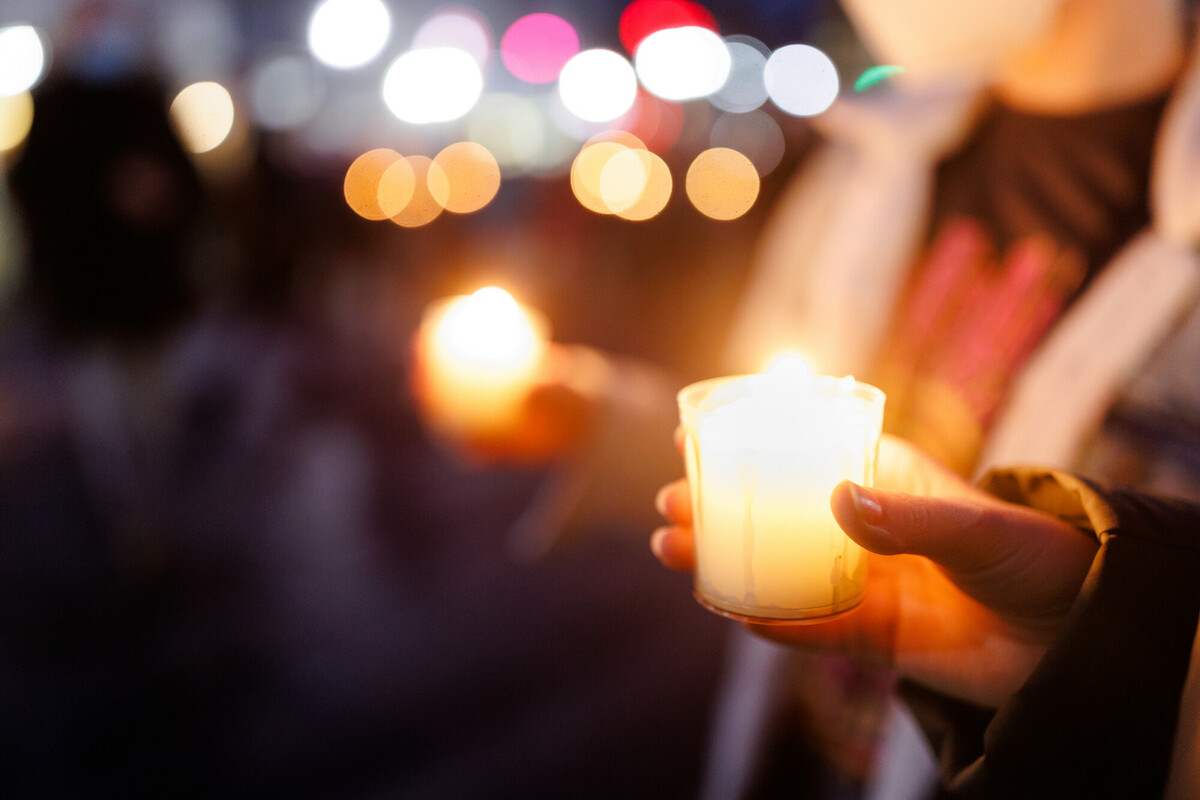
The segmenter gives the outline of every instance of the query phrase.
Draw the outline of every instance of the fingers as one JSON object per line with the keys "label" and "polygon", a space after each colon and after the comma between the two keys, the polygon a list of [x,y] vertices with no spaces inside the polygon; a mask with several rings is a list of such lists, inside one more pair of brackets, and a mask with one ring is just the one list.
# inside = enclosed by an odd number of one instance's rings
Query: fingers
{"label": "fingers", "polygon": [[694,539],[690,529],[676,526],[665,526],[656,530],[652,536],[650,545],[653,553],[664,566],[680,571],[691,572],[695,570],[695,560]]}
{"label": "fingers", "polygon": [[654,532],[651,539],[651,549],[659,560],[668,568],[684,571],[693,571],[695,566],[694,536],[691,528],[692,516],[689,486],[685,478],[663,486],[655,498],[655,507],[672,525],[661,527]]}
{"label": "fingers", "polygon": [[655,507],[661,515],[674,524],[679,525],[690,526],[692,522],[692,508],[689,485],[687,479],[680,479],[661,488],[655,498]]}

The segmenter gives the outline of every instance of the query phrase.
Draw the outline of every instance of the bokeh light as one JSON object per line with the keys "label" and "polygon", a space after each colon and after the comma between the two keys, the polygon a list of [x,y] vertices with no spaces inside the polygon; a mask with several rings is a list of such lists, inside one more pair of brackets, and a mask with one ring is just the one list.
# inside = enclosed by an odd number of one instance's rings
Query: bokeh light
{"label": "bokeh light", "polygon": [[[358,215],[369,220],[383,220],[391,215],[382,208],[379,198],[381,193],[381,179],[386,170],[398,161],[403,161],[402,156],[394,150],[386,148],[379,148],[364,153],[356,158],[347,169],[343,185],[344,196],[349,207]],[[399,212],[411,197],[413,177],[409,167],[408,174],[409,188],[394,210]],[[390,198],[392,191],[392,186],[388,190]]]}
{"label": "bokeh light", "polygon": [[380,196],[381,206],[385,205],[383,194],[385,184],[389,179],[389,174],[398,169],[396,164],[405,163],[412,172],[413,190],[410,198],[401,209],[389,215],[390,220],[401,227],[414,228],[428,224],[440,216],[444,209],[430,190],[430,184],[446,183],[445,175],[440,175],[442,169],[426,156],[413,155],[388,168],[381,180],[381,189]]}
{"label": "bokeh light", "polygon": [[649,161],[642,158],[642,154],[648,155],[648,151],[624,148],[607,159],[599,175],[598,187],[600,198],[610,213],[618,214],[634,205],[645,190],[649,174]]}
{"label": "bokeh light", "polygon": [[494,92],[483,96],[467,120],[467,136],[490,151],[503,169],[521,174],[536,164],[547,138],[546,122],[538,106],[532,99],[512,93]]}
{"label": "bokeh light", "polygon": [[572,164],[570,179],[573,193],[583,207],[597,214],[618,216],[634,222],[649,219],[660,213],[669,201],[673,183],[668,166],[660,156],[649,151],[638,137],[626,131],[612,130],[596,134],[583,146]]}
{"label": "bokeh light", "polygon": [[21,144],[28,135],[32,123],[34,112],[34,104],[30,92],[26,91],[15,95],[0,96],[0,152],[12,150]]}
{"label": "bokeh light", "polygon": [[394,218],[404,212],[412,200],[417,190],[418,177],[409,159],[401,156],[389,163],[380,174],[376,190],[376,200],[384,218]]}
{"label": "bokeh light", "polygon": [[468,113],[479,99],[483,88],[483,78],[478,64],[470,54],[455,47],[437,47],[408,51],[393,62],[385,74],[382,90],[386,105],[397,118],[410,123],[421,124],[452,121]]}
{"label": "bokeh light", "polygon": [[624,219],[632,221],[643,221],[658,215],[667,205],[674,186],[668,166],[660,156],[647,150],[631,148],[617,153],[608,160],[601,172],[599,185],[601,196],[611,212]]}
{"label": "bokeh light", "polygon": [[322,84],[312,61],[304,56],[284,54],[266,58],[256,64],[249,73],[247,83],[251,111],[259,125],[267,130],[284,130],[297,127],[312,119],[319,109],[324,93]]}
{"label": "bokeh light", "polygon": [[418,26],[410,46],[411,50],[422,50],[446,47],[458,49],[470,55],[481,69],[487,65],[492,50],[493,32],[486,18],[477,10],[464,6],[447,6],[431,14]]}
{"label": "bokeh light", "polygon": [[46,48],[41,37],[35,28],[29,25],[14,25],[0,28],[0,97],[18,95],[32,88],[41,78],[45,69],[47,58]]}
{"label": "bokeh light", "polygon": [[713,148],[700,153],[691,164],[686,175],[685,187],[688,198],[699,212],[710,218],[718,220],[732,220],[744,215],[753,205],[759,193],[760,181],[753,164],[745,155],[728,148]]}
{"label": "bokeh light", "polygon": [[830,58],[817,48],[807,45],[792,44],[776,50],[768,60],[764,70],[764,80],[770,99],[782,110],[795,116],[812,116],[826,111],[838,96],[839,81],[836,69]]}
{"label": "bokeh light", "polygon": [[605,49],[590,49],[577,54],[564,65],[559,77],[559,94],[566,109],[580,119],[592,122],[606,122],[616,119],[630,110],[637,96],[638,87],[636,74],[630,62],[618,53]]}
{"label": "bokeh light", "polygon": [[475,142],[458,142],[445,148],[434,157],[433,162],[439,169],[431,171],[428,178],[430,191],[437,202],[451,213],[466,214],[480,210],[494,199],[501,185],[501,172],[497,160],[485,147]]}
{"label": "bokeh light", "polygon": [[712,14],[700,4],[686,0],[634,0],[622,12],[619,22],[619,39],[628,52],[635,55],[642,41],[657,31],[690,26],[702,27],[717,32],[718,27]]}
{"label": "bokeh light", "polygon": [[308,28],[308,42],[310,50],[317,59],[328,66],[339,69],[352,69],[368,63],[379,55],[388,41],[391,29],[391,15],[382,0],[323,0],[313,11]]}
{"label": "bokeh light", "polygon": [[766,63],[770,53],[764,44],[748,36],[732,36],[725,39],[731,62],[729,76],[723,85],[708,98],[710,103],[722,110],[733,113],[744,113],[761,107],[768,98],[763,76]]}
{"label": "bokeh light", "polygon": [[650,34],[639,44],[634,62],[636,72],[646,90],[660,97],[671,100],[684,100],[705,97],[719,90],[728,78],[731,65],[730,54],[726,43],[714,31],[696,25],[660,30]]}
{"label": "bokeh light", "polygon": [[209,152],[223,143],[233,129],[235,110],[232,98],[227,89],[218,83],[210,81],[204,81],[191,84],[180,91],[170,106],[170,117],[186,149],[193,153]]}
{"label": "bokeh light", "polygon": [[557,80],[564,65],[581,50],[578,33],[570,23],[558,16],[546,13],[537,13],[524,16],[514,22],[503,35],[500,44],[500,58],[510,73],[521,80],[535,84],[550,83]]}
{"label": "bokeh light", "polygon": [[608,215],[613,213],[603,198],[600,182],[604,168],[612,157],[630,148],[617,141],[599,141],[586,144],[580,151],[573,163],[570,175],[571,188],[576,198],[584,208],[597,214]]}
{"label": "bokeh light", "polygon": [[713,125],[710,140],[712,147],[723,147],[736,150],[749,158],[760,177],[770,174],[781,162],[786,151],[786,139],[780,126],[769,114],[759,109],[742,114],[722,114]]}
{"label": "bokeh light", "polygon": [[856,91],[865,91],[871,87],[883,82],[895,75],[904,72],[904,68],[896,65],[876,65],[865,70],[855,82],[854,87]]}

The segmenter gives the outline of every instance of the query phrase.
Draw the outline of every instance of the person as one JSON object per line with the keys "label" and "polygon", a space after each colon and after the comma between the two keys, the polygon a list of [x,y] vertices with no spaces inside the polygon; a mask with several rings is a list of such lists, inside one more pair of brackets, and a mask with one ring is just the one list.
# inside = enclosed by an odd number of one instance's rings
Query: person
{"label": "person", "polygon": [[[861,606],[836,619],[812,625],[745,625],[756,633],[804,649],[844,653],[889,664],[908,679],[961,705],[956,727],[942,741],[946,779],[939,797],[1193,797],[1200,788],[1200,720],[1192,713],[1200,685],[1200,660],[1192,655],[1200,613],[1200,541],[1193,535],[1200,521],[1200,504],[1041,468],[992,471],[977,488],[901,439],[883,438],[875,487],[869,489],[844,480],[830,497],[835,518],[849,536],[870,551],[870,584]],[[657,505],[670,524],[655,531],[651,547],[664,565],[687,572],[695,568],[691,497],[686,479],[663,487]],[[976,727],[982,718],[988,726],[980,738]]]}
{"label": "person", "polygon": [[[1191,182],[1169,177],[1196,160],[1191,138],[1198,82],[1196,66],[1181,80],[1187,45],[1183,4],[1174,0],[1032,0],[1015,13],[982,3],[845,1],[845,12],[874,57],[904,69],[884,90],[843,97],[811,123],[824,140],[803,163],[771,212],[717,372],[758,371],[773,350],[800,349],[826,374],[852,374],[879,384],[888,394],[886,428],[917,443],[963,475],[978,475],[997,464],[1040,463],[1186,495],[1200,486],[1195,447],[1200,394],[1195,391],[1200,319],[1195,247],[1200,238]],[[639,522],[627,506],[636,497],[646,514],[655,489],[680,472],[668,442],[677,418],[672,397],[682,382],[656,369],[613,358],[601,387],[580,395],[590,414],[560,402],[577,435],[562,471],[528,515],[551,541],[615,515]],[[844,695],[836,724],[812,723],[807,735],[821,735],[872,719],[865,729],[820,747],[851,753],[838,766],[860,784],[875,766],[875,743],[887,723],[870,698],[859,704]],[[732,677],[734,683],[780,686],[800,670],[846,673],[845,662],[764,650],[757,640],[734,634],[757,677]],[[713,771],[738,771],[713,796],[743,796],[757,767],[726,765]],[[889,696],[892,684],[848,671],[866,695]],[[730,707],[750,704],[754,689],[730,690]],[[808,695],[832,695],[831,681],[822,681]],[[541,402],[534,411],[553,414],[554,404]]]}

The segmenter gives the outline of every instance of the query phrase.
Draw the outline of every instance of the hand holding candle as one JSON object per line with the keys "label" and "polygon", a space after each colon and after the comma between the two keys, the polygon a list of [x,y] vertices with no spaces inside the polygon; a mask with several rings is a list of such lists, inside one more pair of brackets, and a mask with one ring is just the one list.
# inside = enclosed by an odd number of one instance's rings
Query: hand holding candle
{"label": "hand holding candle", "polygon": [[467,296],[458,296],[435,302],[425,312],[419,333],[417,349],[421,372],[421,395],[430,426],[453,439],[498,433],[515,424],[521,405],[539,373],[546,346],[547,326],[542,316],[521,307],[506,291],[490,286]]}
{"label": "hand holding candle", "polygon": [[571,451],[583,438],[594,409],[590,391],[602,380],[603,358],[586,348],[549,342],[549,325],[542,314],[519,305],[508,293],[496,287],[487,287],[467,296],[456,296],[435,302],[426,310],[417,338],[414,390],[424,419],[428,426],[474,462],[544,463]]}
{"label": "hand holding candle", "polygon": [[[1091,536],[1054,517],[998,499],[974,487],[903,440],[885,436],[881,440],[875,489],[860,489],[844,481],[832,491],[831,508],[840,526],[869,552],[870,582],[864,599],[855,612],[814,625],[747,625],[757,634],[795,646],[849,654],[893,664],[905,676],[934,689],[985,706],[998,706],[1026,679],[1062,623],[1093,560],[1098,545]],[[665,566],[688,571],[695,569],[691,486],[685,479],[662,488],[657,506],[671,524],[655,532],[651,547]]]}

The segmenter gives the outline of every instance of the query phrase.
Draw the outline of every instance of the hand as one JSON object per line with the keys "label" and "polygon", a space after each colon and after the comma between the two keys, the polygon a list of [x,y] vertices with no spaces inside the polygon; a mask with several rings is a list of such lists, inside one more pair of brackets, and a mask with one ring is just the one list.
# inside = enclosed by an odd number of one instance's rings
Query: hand
{"label": "hand", "polygon": [[[871,552],[867,594],[861,605],[849,614],[824,623],[790,626],[747,624],[756,633],[788,644],[886,661],[906,677],[953,696],[982,705],[998,706],[1024,682],[1055,636],[1080,589],[1098,546],[1093,538],[1054,517],[1000,500],[975,488],[904,441],[886,436],[881,445],[876,489],[866,489],[846,481],[838,485],[830,498],[834,515],[848,535]],[[663,487],[657,506],[672,524],[655,532],[651,547],[665,566],[688,571],[694,568],[690,502],[686,480]]]}
{"label": "hand", "polygon": [[[540,465],[564,458],[579,448],[590,433],[607,371],[607,361],[596,351],[582,346],[551,344],[548,348],[539,379],[524,398],[515,424],[504,430],[453,438],[448,444],[468,461],[480,464]],[[424,369],[418,347],[415,358],[411,386],[419,411],[428,419],[432,413],[426,400]]]}

